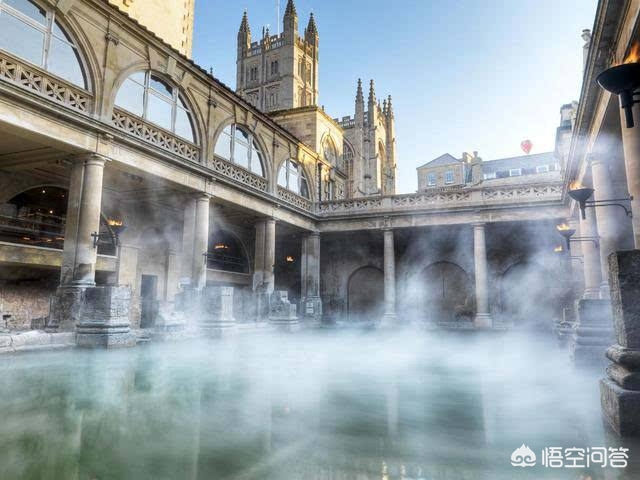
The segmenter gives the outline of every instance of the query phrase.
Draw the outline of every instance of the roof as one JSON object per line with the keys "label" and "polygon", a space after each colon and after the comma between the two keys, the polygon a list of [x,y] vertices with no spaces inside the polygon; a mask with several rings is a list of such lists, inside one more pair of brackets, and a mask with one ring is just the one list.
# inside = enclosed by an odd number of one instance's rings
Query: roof
{"label": "roof", "polygon": [[534,168],[538,166],[555,164],[558,160],[554,152],[547,152],[536,154],[519,156],[493,160],[488,161],[484,161],[482,165],[484,173],[490,173],[518,168]]}
{"label": "roof", "polygon": [[420,169],[426,167],[432,167],[442,165],[448,165],[460,163],[462,160],[458,159],[447,153],[446,153],[434,159],[417,168]]}

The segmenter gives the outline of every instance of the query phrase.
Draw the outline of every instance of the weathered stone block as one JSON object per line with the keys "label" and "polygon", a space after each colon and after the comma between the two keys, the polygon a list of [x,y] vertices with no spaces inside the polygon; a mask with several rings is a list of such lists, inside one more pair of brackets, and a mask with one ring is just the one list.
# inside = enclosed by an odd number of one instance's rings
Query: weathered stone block
{"label": "weathered stone block", "polygon": [[217,337],[225,336],[235,332],[236,322],[233,313],[233,307],[234,303],[233,299],[234,291],[234,287],[207,287],[203,289],[201,299],[201,306],[199,318],[199,327],[202,332],[208,336]]}
{"label": "weathered stone block", "polygon": [[275,291],[271,297],[269,317],[269,321],[280,330],[289,331],[294,331],[299,329],[299,322],[296,313],[297,310],[296,305],[290,303],[288,299],[288,291]]}
{"label": "weathered stone block", "polygon": [[50,331],[73,331],[80,322],[83,314],[82,309],[84,301],[84,294],[87,287],[76,287],[64,286],[58,288],[55,295],[51,298],[50,312],[47,323],[46,329]]}
{"label": "weathered stone block", "polygon": [[135,346],[136,340],[135,335],[130,331],[129,318],[129,308],[131,297],[131,287],[119,286],[100,286],[86,288],[81,313],[82,319],[76,329],[77,333],[76,338],[78,347],[97,348],[101,347],[108,348],[115,348]]}
{"label": "weathered stone block", "polygon": [[615,332],[618,343],[607,350],[607,357],[614,362],[607,370],[608,378],[601,380],[601,404],[604,417],[615,432],[622,436],[640,436],[640,250],[613,252],[609,257],[609,268],[612,306]]}
{"label": "weathered stone block", "polygon": [[608,347],[614,340],[613,327],[610,301],[601,299],[582,299],[577,302],[576,308],[577,314],[577,323],[572,337],[569,343],[571,357],[575,365],[579,367],[600,366],[606,365],[605,353]]}
{"label": "weathered stone block", "polygon": [[603,414],[607,422],[616,433],[621,436],[635,436],[640,435],[640,392],[623,389],[613,381],[609,379],[602,379],[600,382],[601,402]]}
{"label": "weathered stone block", "polygon": [[613,317],[616,334],[617,343],[623,347],[640,351],[640,249],[631,251],[621,251],[611,254],[609,258],[609,276]]}

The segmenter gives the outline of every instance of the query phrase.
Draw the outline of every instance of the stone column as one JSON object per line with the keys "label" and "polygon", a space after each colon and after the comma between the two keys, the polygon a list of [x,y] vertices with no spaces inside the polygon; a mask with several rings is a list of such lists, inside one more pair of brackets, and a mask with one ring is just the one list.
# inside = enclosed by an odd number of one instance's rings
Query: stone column
{"label": "stone column", "polygon": [[627,183],[629,194],[634,198],[631,202],[631,207],[633,215],[632,222],[635,248],[640,250],[640,104],[633,105],[633,115],[637,125],[633,128],[627,128],[624,116],[624,111],[621,110],[621,125]]}
{"label": "stone column", "polygon": [[[600,293],[602,299],[609,299],[608,266],[608,259],[610,255],[618,249],[617,240],[620,227],[619,222],[619,207],[611,206],[594,208],[597,221],[597,228],[600,238],[600,250],[601,280]],[[598,201],[616,199],[615,189],[612,182],[608,162],[601,158],[596,158],[591,161],[592,174],[594,193],[594,199]]]}
{"label": "stone column", "polygon": [[273,217],[265,220],[265,236],[264,259],[264,276],[263,276],[266,294],[273,294],[275,283],[274,271],[275,261],[276,226],[276,221]]}
{"label": "stone column", "polygon": [[209,234],[210,196],[204,194],[196,197],[195,216],[195,221],[194,250],[192,268],[192,282],[193,286],[196,290],[201,291],[206,286],[207,264],[204,254],[208,251]]}
{"label": "stone column", "polygon": [[74,159],[70,181],[68,206],[65,230],[65,236],[61,274],[61,286],[95,286],[95,271],[97,255],[97,250],[93,245],[92,233],[97,233],[100,229],[100,222],[103,176],[106,158],[95,154],[87,154]]}
{"label": "stone column", "polygon": [[393,322],[396,318],[396,291],[395,262],[394,231],[390,228],[384,229],[384,309],[383,322]]}
{"label": "stone column", "polygon": [[610,256],[610,275],[611,297],[616,343],[608,349],[606,355],[613,363],[607,369],[608,378],[601,380],[600,386],[603,415],[613,429],[621,436],[640,436],[640,301],[640,250],[616,252]]}
{"label": "stone column", "polygon": [[322,312],[322,305],[320,297],[320,232],[312,232],[303,239],[302,246],[302,264],[301,273],[303,305],[303,315],[308,318],[320,320]]}
{"label": "stone column", "polygon": [[192,273],[194,258],[194,246],[195,242],[194,238],[195,228],[196,202],[196,197],[187,197],[184,211],[183,224],[182,249],[181,262],[181,283],[185,284],[188,282],[192,286]]}
{"label": "stone column", "polygon": [[485,223],[474,223],[474,250],[475,272],[476,302],[476,316],[474,320],[474,325],[478,328],[488,328],[492,326],[492,318],[490,314],[488,296],[489,298],[488,283],[488,265],[486,251]]}
{"label": "stone column", "polygon": [[[602,278],[602,273],[598,248],[594,242],[589,241],[587,242],[581,242],[581,246],[583,254],[585,288],[583,296],[584,299],[600,299],[600,290]],[[584,220],[580,216],[580,237],[588,237],[597,239],[598,235],[598,230],[596,220],[595,208],[587,208],[585,212],[586,218]]]}
{"label": "stone column", "polygon": [[266,320],[269,316],[269,299],[274,290],[275,239],[275,218],[259,220],[256,224],[256,234],[254,266],[253,289],[256,300],[256,316],[257,320]]}

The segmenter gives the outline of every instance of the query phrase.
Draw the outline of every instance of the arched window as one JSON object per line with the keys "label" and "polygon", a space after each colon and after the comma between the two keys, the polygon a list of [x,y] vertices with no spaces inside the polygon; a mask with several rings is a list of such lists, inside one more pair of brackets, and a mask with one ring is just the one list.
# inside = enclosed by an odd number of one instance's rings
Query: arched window
{"label": "arched window", "polygon": [[76,44],[55,18],[55,12],[51,7],[41,6],[30,0],[0,0],[0,48],[5,50],[62,78],[87,90],[87,82]]}
{"label": "arched window", "polygon": [[280,169],[278,177],[278,185],[308,199],[310,198],[309,185],[306,177],[302,168],[298,163],[291,159],[287,159]]}
{"label": "arched window", "polygon": [[253,134],[236,124],[232,124],[224,128],[217,141],[215,148],[215,154],[220,157],[226,160],[236,164],[254,173],[264,177],[263,156],[259,146],[254,138]]}
{"label": "arched window", "polygon": [[195,143],[195,137],[192,119],[192,114],[177,87],[171,85],[150,72],[136,72],[128,77],[121,86],[116,96],[115,105],[145,119],[190,141]]}
{"label": "arched window", "polygon": [[336,166],[337,164],[337,157],[338,157],[336,148],[331,138],[327,137],[323,143],[323,152],[325,160],[331,164],[331,165]]}

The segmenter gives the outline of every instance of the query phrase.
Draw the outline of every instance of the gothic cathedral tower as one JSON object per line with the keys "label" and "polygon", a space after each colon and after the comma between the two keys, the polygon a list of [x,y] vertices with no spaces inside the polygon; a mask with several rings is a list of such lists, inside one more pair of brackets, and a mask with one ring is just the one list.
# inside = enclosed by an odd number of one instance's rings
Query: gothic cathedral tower
{"label": "gothic cathedral tower", "polygon": [[317,105],[318,99],[318,59],[319,37],[315,19],[311,13],[303,38],[298,34],[298,17],[294,1],[288,0],[283,22],[284,29],[280,35],[271,35],[268,29],[263,29],[262,37],[259,41],[253,42],[246,10],[243,16],[238,34],[236,91],[256,107],[266,112],[270,112]]}

